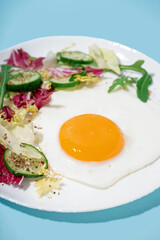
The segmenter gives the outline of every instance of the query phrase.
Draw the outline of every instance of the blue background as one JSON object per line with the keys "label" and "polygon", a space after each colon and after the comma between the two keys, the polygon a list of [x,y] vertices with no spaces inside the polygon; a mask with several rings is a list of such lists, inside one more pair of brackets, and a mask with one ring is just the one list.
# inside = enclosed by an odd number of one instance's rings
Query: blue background
{"label": "blue background", "polygon": [[[73,0],[64,1],[46,0],[42,1],[34,0],[23,1],[17,0],[0,0],[0,51],[15,44],[35,38],[46,36],[59,35],[80,35],[98,37],[118,42],[138,50],[160,62],[160,0],[151,0],[120,0],[105,0],[83,0],[79,1]],[[151,239],[156,240],[160,239],[160,190],[156,190],[155,192],[141,199],[123,206],[112,209],[90,213],[74,214],[51,213],[29,209],[22,207],[1,199],[0,202],[0,239],[5,240],[10,239],[14,240],[43,239],[71,239],[69,240],[90,239],[95,240],[100,239],[147,240]]]}

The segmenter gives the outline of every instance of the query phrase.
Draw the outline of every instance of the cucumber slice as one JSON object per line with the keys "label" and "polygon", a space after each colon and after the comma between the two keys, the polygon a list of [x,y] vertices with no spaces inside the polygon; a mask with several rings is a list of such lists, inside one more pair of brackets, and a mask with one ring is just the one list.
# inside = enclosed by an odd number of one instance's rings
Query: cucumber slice
{"label": "cucumber slice", "polygon": [[81,64],[91,64],[93,62],[93,58],[88,54],[82,52],[76,51],[65,51],[63,52],[58,52],[57,55],[57,61],[61,61],[65,63],[74,64],[78,63]]}
{"label": "cucumber slice", "polygon": [[4,153],[3,158],[5,164],[8,170],[12,173],[17,176],[22,176],[22,175],[27,178],[34,178],[38,177],[43,176],[43,174],[39,174],[39,170],[40,171],[42,166],[45,166],[46,170],[48,167],[48,162],[46,158],[43,153],[33,146],[25,143],[22,143],[23,146],[32,152],[38,152],[40,155],[42,157],[37,159],[33,158],[27,158],[23,156],[19,155],[18,155],[7,148]]}
{"label": "cucumber slice", "polygon": [[[41,75],[37,72],[30,70],[15,70],[10,73],[11,78],[13,76],[13,79],[10,79],[7,84],[7,90],[13,92],[17,92],[21,91],[22,92],[26,92],[35,90],[40,86],[41,82]],[[14,78],[15,74],[16,75],[18,74],[20,75],[16,78]]]}
{"label": "cucumber slice", "polygon": [[57,88],[68,88],[73,87],[81,83],[79,81],[75,81],[73,80],[71,81],[69,80],[73,77],[71,76],[67,77],[61,78],[60,79],[52,78],[51,80],[52,86],[56,87]]}

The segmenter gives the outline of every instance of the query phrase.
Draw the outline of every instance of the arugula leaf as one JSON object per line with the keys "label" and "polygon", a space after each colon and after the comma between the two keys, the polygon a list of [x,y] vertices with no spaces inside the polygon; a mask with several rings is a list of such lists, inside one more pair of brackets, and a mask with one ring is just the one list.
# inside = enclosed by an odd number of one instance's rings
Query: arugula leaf
{"label": "arugula leaf", "polygon": [[9,80],[10,79],[9,76],[9,72],[12,67],[11,65],[1,65],[1,71],[0,75],[1,79],[0,86],[0,109],[3,109],[3,103],[4,97],[7,91],[6,90],[6,84]]}
{"label": "arugula leaf", "polygon": [[109,87],[108,92],[109,93],[113,91],[117,86],[120,86],[125,89],[127,88],[127,85],[132,85],[132,83],[135,83],[137,79],[137,78],[128,77],[124,76],[120,77],[122,78],[118,78],[113,81],[113,84]]}
{"label": "arugula leaf", "polygon": [[147,102],[149,95],[149,93],[148,88],[151,83],[152,85],[152,79],[151,74],[150,76],[147,72],[147,74],[145,74],[138,80],[136,85],[137,87],[137,94],[138,98],[142,100],[143,102]]}
{"label": "arugula leaf", "polygon": [[4,98],[7,93],[6,85],[9,80],[15,78],[16,78],[21,74],[15,74],[15,75],[11,77],[10,78],[9,73],[12,67],[11,65],[6,65],[8,64],[4,65],[5,64],[1,65],[1,69],[0,76],[1,79],[0,84],[0,109],[3,109],[3,104]]}
{"label": "arugula leaf", "polygon": [[134,63],[135,64],[129,65],[119,65],[120,69],[123,70],[131,70],[139,72],[143,74],[145,74],[143,73],[147,71],[141,67],[143,65],[144,61],[145,60],[139,60]]}
{"label": "arugula leaf", "polygon": [[[147,101],[149,97],[149,93],[148,88],[152,83],[152,78],[144,68],[142,68],[142,66],[144,62],[144,60],[139,60],[134,63],[135,64],[129,65],[119,65],[121,71],[124,70],[132,70],[138,72],[142,74],[142,76],[137,82],[136,80],[137,94],[138,98],[142,101],[145,102]],[[122,76],[121,81],[118,79],[114,80],[113,85],[114,83],[115,87],[111,86],[109,89],[111,88],[110,92],[112,91],[112,87],[114,89],[117,85],[121,85],[122,87],[123,83],[121,82],[126,82],[124,83],[127,84],[127,82],[125,79],[124,81]],[[134,83],[133,81],[132,83]]]}
{"label": "arugula leaf", "polygon": [[83,64],[77,63],[72,66],[74,70],[78,68],[79,67],[85,68],[81,65]]}

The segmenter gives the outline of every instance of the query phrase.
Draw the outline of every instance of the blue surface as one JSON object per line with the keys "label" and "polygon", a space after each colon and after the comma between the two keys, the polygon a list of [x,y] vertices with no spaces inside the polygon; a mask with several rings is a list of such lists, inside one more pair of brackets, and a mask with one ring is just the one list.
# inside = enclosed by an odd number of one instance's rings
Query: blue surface
{"label": "blue surface", "polygon": [[[59,35],[80,35],[104,38],[115,41],[136,49],[142,52],[160,62],[160,50],[159,46],[160,42],[160,1],[138,0],[119,1],[117,0],[104,1],[100,0],[96,1],[85,0],[77,1],[73,0],[63,1],[46,0],[42,1],[34,0],[23,1],[13,0],[15,1],[0,0],[0,50],[7,48],[15,44],[35,38],[46,36]],[[11,238],[12,240],[45,239],[90,239],[94,240],[96,239],[151,240],[160,240],[160,190],[156,190],[155,192],[141,199],[126,205],[112,209],[90,213],[76,214],[67,214],[51,213],[29,209],[14,204],[4,200],[0,200],[0,240],[7,240]]]}

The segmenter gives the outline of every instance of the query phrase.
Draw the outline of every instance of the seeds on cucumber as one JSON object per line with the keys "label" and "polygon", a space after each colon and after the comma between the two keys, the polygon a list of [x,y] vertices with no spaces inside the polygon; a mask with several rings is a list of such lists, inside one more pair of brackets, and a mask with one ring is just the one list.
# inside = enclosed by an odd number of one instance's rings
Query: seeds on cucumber
{"label": "seeds on cucumber", "polygon": [[5,150],[3,157],[4,162],[8,170],[12,173],[17,176],[23,176],[27,178],[34,178],[38,177],[43,176],[43,173],[40,173],[40,171],[43,166],[47,169],[48,167],[48,162],[44,154],[38,150],[38,149],[31,145],[24,143],[23,142],[22,146],[25,147],[32,152],[37,152],[40,154],[40,158],[37,159],[33,158],[28,158],[24,156],[20,155],[18,155],[10,150],[8,149]]}
{"label": "seeds on cucumber", "polygon": [[[40,86],[41,82],[41,75],[37,72],[30,70],[15,70],[17,71],[12,71],[10,74],[11,77],[14,77],[10,79],[7,84],[7,90],[13,92],[17,92],[21,91],[22,92],[26,92],[35,90]],[[15,75],[19,76],[15,78]]]}

